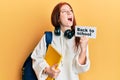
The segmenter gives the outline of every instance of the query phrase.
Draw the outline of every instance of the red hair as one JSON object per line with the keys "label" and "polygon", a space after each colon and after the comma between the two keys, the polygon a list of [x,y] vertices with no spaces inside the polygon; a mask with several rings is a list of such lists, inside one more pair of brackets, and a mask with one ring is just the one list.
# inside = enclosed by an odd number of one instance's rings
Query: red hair
{"label": "red hair", "polygon": [[[61,2],[59,3],[55,6],[51,15],[51,22],[52,24],[55,28],[58,27],[60,28],[60,25],[58,19],[59,21],[60,14],[60,10],[63,5],[68,5],[72,10],[73,12],[73,10],[70,4],[66,2]],[[80,42],[80,38],[79,37],[75,37],[75,45],[78,50],[78,47]],[[73,23],[73,25],[71,27],[72,30],[75,30],[76,22],[75,17],[74,15]],[[74,14],[74,12],[72,13]]]}

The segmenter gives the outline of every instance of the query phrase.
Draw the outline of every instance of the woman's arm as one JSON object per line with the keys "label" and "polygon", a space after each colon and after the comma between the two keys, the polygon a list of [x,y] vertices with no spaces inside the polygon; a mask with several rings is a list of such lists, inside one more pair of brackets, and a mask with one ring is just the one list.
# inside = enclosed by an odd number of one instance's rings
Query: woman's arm
{"label": "woman's arm", "polygon": [[88,48],[88,38],[84,37],[81,37],[80,44],[80,52],[77,54],[75,56],[73,60],[73,71],[76,73],[86,72],[89,68],[90,66],[89,56],[88,53],[89,55]]}
{"label": "woman's arm", "polygon": [[45,74],[43,74],[43,69],[44,71],[45,67],[49,67],[49,66],[45,60],[44,58],[46,51],[47,48],[46,47],[45,34],[41,39],[40,41],[33,51],[32,55],[31,56],[31,57],[33,61],[32,63],[34,63],[32,65],[38,79],[39,80],[44,79],[45,80],[46,77],[47,79],[47,75]]}
{"label": "woman's arm", "polygon": [[84,36],[82,37],[81,37],[80,41],[80,45],[81,51],[79,57],[79,63],[82,65],[84,65],[86,61],[86,55],[88,42],[88,38]]}

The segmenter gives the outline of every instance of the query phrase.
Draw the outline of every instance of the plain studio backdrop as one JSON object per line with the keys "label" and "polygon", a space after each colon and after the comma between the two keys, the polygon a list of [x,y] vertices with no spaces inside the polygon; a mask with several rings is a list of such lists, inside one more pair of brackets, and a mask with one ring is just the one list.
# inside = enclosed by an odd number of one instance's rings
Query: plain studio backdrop
{"label": "plain studio backdrop", "polygon": [[27,57],[37,44],[46,30],[53,30],[53,27],[50,20],[51,13],[54,7],[58,2],[63,1],[70,3],[74,10],[77,23],[77,25],[90,26],[95,26],[97,29],[97,34],[96,39],[90,39],[89,42],[89,54],[91,62],[91,66],[89,71],[80,75],[81,80],[120,80],[120,46],[120,0],[46,0],[0,0],[0,80],[21,80],[21,69],[24,62]]}

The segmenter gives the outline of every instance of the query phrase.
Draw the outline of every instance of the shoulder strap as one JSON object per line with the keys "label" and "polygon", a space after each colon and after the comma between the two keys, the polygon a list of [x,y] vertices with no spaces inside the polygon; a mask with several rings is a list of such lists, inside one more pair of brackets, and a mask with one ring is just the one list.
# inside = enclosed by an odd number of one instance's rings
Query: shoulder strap
{"label": "shoulder strap", "polygon": [[48,45],[51,44],[52,40],[52,32],[51,31],[47,31],[46,33],[45,31],[45,34],[46,46],[48,49]]}

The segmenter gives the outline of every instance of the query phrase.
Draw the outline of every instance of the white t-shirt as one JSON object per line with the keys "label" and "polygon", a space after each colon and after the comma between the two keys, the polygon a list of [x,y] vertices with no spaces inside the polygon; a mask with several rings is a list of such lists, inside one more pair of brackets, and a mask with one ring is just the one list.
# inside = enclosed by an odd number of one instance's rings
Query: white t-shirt
{"label": "white t-shirt", "polygon": [[[53,32],[52,34],[52,38],[53,36],[51,44],[53,48],[54,47],[58,52],[60,52],[62,56],[63,57],[61,62],[59,66],[60,71],[61,71],[57,78],[54,80],[79,80],[79,78],[78,74],[84,72],[85,72],[89,69],[90,65],[90,63],[88,55],[88,48],[87,46],[86,59],[86,64],[82,65],[78,62],[78,57],[80,53],[81,49],[80,51],[80,46],[78,50],[79,51],[75,51],[75,39],[74,35],[71,39],[68,39],[64,37],[64,33],[62,31],[60,36],[56,36]],[[43,71],[45,67],[49,66],[45,60],[44,58],[46,51],[46,46],[45,35],[43,35],[43,36],[38,44],[35,48],[31,56],[33,60],[33,68],[37,76],[38,80],[44,80],[46,79],[48,75],[44,74],[42,74],[42,70]]]}

